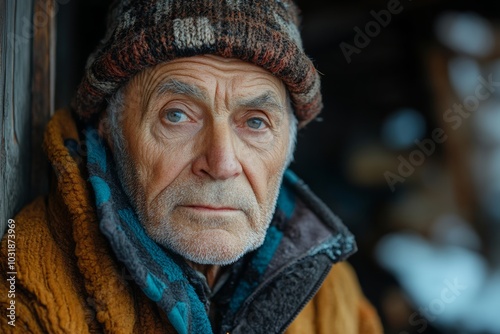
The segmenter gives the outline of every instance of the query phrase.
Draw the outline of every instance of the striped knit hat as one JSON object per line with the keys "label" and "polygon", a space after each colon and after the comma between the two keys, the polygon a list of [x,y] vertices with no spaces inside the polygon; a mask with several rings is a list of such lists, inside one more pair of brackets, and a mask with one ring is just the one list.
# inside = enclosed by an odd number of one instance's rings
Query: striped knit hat
{"label": "striped knit hat", "polygon": [[109,12],[107,32],[94,53],[89,57],[83,79],[78,89],[74,102],[74,107],[83,118],[87,119],[105,109],[109,98],[134,75],[144,69],[176,58],[207,54],[213,54],[231,58],[236,58],[256,64],[271,72],[285,83],[289,91],[300,126],[304,125],[311,120],[321,111],[322,105],[319,76],[314,66],[303,50],[301,39],[298,29],[299,21],[299,10],[291,0],[123,0],[114,2]]}

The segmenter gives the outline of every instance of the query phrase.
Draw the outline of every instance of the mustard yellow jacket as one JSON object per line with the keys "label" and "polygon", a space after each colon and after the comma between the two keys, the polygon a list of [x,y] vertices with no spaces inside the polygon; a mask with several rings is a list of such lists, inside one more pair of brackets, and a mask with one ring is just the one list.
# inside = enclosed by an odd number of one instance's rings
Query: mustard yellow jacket
{"label": "mustard yellow jacket", "polygon": [[[65,138],[78,138],[77,126],[68,111],[58,111],[45,130],[44,148],[54,170],[50,193],[45,197],[39,197],[21,211],[10,225],[14,233],[15,257],[14,267],[8,266],[9,239],[6,234],[1,242],[0,306],[3,311],[0,322],[1,333],[175,333],[164,314],[129,278],[113,254],[107,241],[99,230],[94,204],[81,161],[71,156],[64,144]],[[354,272],[347,263],[338,263],[333,267],[313,299],[305,306],[286,331],[287,334],[311,333],[366,334],[383,333],[377,313],[362,294]]]}

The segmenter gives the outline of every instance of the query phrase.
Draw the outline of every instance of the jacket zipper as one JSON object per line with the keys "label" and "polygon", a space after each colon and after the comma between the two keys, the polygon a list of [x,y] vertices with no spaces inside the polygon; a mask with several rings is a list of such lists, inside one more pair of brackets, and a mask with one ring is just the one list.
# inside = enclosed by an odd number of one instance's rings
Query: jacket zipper
{"label": "jacket zipper", "polygon": [[[291,263],[285,266],[264,282],[254,291],[234,317],[234,325],[236,321],[240,316],[259,294],[263,290],[266,288],[277,278],[289,267],[293,265],[311,255],[306,255],[297,259]],[[335,261],[326,269],[317,281],[310,292],[294,313],[281,329],[279,333],[284,333],[284,332],[303,309],[308,302],[313,298],[323,283],[331,268],[339,261]],[[226,330],[225,334],[230,334],[230,332]],[[316,256],[322,253],[319,253],[311,256]]]}
{"label": "jacket zipper", "polygon": [[[300,305],[294,313],[281,329],[279,333],[284,333],[286,330],[290,325],[297,317],[304,308],[314,297],[319,290],[331,269],[333,267],[328,267],[323,273],[320,278],[315,284],[313,288],[309,294]],[[335,263],[331,265],[333,266]]]}

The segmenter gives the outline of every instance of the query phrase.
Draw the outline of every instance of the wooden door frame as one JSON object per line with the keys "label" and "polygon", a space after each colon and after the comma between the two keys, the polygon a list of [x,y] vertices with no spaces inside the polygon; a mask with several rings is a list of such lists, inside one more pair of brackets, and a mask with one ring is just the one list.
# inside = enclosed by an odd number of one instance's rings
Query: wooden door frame
{"label": "wooden door frame", "polygon": [[1,105],[0,124],[1,135],[0,154],[0,178],[2,182],[0,204],[0,236],[4,234],[7,223],[28,201],[47,191],[49,167],[41,147],[44,129],[53,111],[54,105],[55,41],[55,15],[57,11],[57,0],[0,0],[0,101]]}

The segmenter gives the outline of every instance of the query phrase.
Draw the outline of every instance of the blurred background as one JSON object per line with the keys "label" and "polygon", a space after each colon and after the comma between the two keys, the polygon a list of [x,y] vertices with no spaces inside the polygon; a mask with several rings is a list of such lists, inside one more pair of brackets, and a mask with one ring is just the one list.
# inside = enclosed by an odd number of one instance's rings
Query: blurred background
{"label": "blurred background", "polygon": [[[303,18],[302,34],[306,51],[322,74],[322,89],[325,107],[319,122],[313,122],[300,132],[296,157],[292,167],[347,225],[357,237],[359,252],[349,260],[354,265],[366,294],[380,312],[387,333],[500,333],[500,1],[327,1],[299,0]],[[82,73],[86,58],[103,34],[105,14],[109,1],[98,0],[76,1],[61,1],[57,17],[55,108],[68,106]]]}

